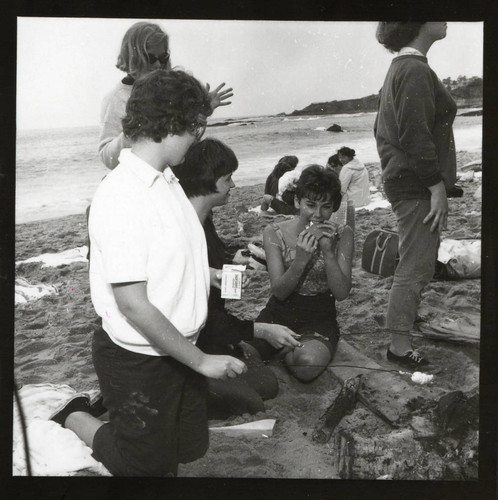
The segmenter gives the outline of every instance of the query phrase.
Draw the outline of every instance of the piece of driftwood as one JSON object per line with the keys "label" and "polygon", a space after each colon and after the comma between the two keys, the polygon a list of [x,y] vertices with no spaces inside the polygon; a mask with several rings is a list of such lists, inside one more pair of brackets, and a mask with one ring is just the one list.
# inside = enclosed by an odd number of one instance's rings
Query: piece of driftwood
{"label": "piece of driftwood", "polygon": [[440,326],[435,326],[428,323],[420,323],[418,326],[419,331],[412,331],[410,332],[413,336],[429,338],[437,340],[441,340],[453,343],[479,345],[480,343],[480,333],[478,327],[473,330],[469,329],[462,331],[446,329]]}
{"label": "piece of driftwood", "polygon": [[[342,383],[349,378],[362,374],[362,384],[361,393],[375,409],[380,409],[385,417],[395,424],[409,417],[411,411],[409,402],[419,397],[428,403],[434,401],[444,394],[443,390],[436,386],[427,386],[415,384],[398,373],[385,371],[385,367],[381,366],[373,360],[365,355],[341,338],[339,342],[335,356],[327,369]],[[400,368],[393,364],[393,372]]]}
{"label": "piece of driftwood", "polygon": [[336,462],[340,479],[375,479],[387,474],[394,479],[444,479],[446,471],[445,460],[434,452],[425,452],[422,446],[413,436],[413,432],[408,429],[395,430],[386,435],[375,436],[368,438],[353,434],[349,431],[342,429],[337,432],[335,439]]}
{"label": "piece of driftwood", "polygon": [[359,391],[358,390],[357,395],[357,400],[361,403],[369,410],[383,421],[393,428],[398,428],[398,424],[391,419],[384,413],[381,411]]}
{"label": "piece of driftwood", "polygon": [[340,392],[336,398],[329,407],[320,419],[323,423],[319,428],[315,430],[312,436],[313,441],[322,444],[324,444],[328,442],[334,430],[343,417],[352,411],[355,405],[357,393],[361,382],[361,374],[352,378],[345,380]]}

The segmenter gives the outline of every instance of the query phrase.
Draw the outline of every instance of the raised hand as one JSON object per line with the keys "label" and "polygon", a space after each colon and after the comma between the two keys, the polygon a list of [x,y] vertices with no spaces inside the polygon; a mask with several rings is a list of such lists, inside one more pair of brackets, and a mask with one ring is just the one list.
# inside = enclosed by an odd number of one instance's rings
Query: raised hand
{"label": "raised hand", "polygon": [[345,226],[333,222],[327,221],[323,221],[325,222],[318,223],[309,228],[308,231],[316,235],[321,251],[325,254],[334,252],[339,238]]}
{"label": "raised hand", "polygon": [[221,90],[225,85],[225,83],[222,83],[216,87],[213,91],[210,91],[210,85],[206,83],[206,86],[211,105],[213,112],[216,107],[230,105],[232,101],[225,101],[233,96],[233,90],[231,87],[225,90]]}
{"label": "raised hand", "polygon": [[298,236],[296,246],[296,255],[295,259],[302,261],[307,262],[312,258],[313,252],[317,249],[318,243],[316,237],[307,230],[303,230]]}
{"label": "raised hand", "polygon": [[219,379],[234,378],[247,371],[247,367],[244,362],[231,356],[221,355],[213,355],[205,354],[197,372],[209,378]]}

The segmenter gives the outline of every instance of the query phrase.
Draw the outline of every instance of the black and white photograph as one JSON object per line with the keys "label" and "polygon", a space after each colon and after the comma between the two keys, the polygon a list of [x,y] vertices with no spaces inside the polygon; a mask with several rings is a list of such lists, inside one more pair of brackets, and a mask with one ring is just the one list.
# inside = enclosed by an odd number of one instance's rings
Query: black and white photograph
{"label": "black and white photograph", "polygon": [[303,21],[21,16],[17,17],[14,366],[12,476],[67,476],[448,481],[479,480],[483,96],[484,21]]}

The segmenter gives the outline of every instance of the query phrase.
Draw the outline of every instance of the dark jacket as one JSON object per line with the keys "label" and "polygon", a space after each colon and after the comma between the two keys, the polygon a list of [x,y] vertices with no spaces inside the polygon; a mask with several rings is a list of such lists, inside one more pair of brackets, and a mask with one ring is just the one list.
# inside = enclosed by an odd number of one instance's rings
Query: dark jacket
{"label": "dark jacket", "polygon": [[378,113],[375,121],[374,130],[379,155],[381,160],[382,174],[386,196],[391,202],[408,199],[430,199],[430,192],[427,188],[443,180],[447,190],[454,186],[456,179],[456,157],[452,126],[457,110],[456,104],[451,95],[429,66],[426,57],[414,55],[403,55],[393,59],[380,93]]}
{"label": "dark jacket", "polygon": [[[237,344],[242,340],[253,340],[254,322],[247,320],[242,320],[234,316],[227,313],[225,309],[225,300],[221,298],[221,292],[218,288],[211,287],[208,305],[208,315],[206,323],[203,329],[200,333],[196,344],[200,349],[209,354],[229,354],[233,351],[227,346]],[[211,216],[208,216],[204,223],[204,230],[206,237],[208,253],[209,266],[220,270],[227,261],[224,244],[219,237],[214,226]]]}

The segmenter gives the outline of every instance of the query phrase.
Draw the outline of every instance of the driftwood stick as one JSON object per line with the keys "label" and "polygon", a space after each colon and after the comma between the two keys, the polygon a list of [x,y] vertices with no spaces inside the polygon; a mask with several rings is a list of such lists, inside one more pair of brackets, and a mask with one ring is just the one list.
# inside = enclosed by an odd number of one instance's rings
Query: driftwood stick
{"label": "driftwood stick", "polygon": [[328,442],[334,430],[344,416],[352,411],[356,402],[356,395],[360,385],[361,379],[361,375],[356,376],[345,380],[342,388],[339,394],[323,415],[320,420],[324,422],[319,428],[315,430],[312,436],[313,441],[322,444],[324,444]]}
{"label": "driftwood stick", "polygon": [[393,428],[398,428],[397,424],[383,413],[360,392],[357,392],[357,400],[365,406],[369,410],[378,417]]}

